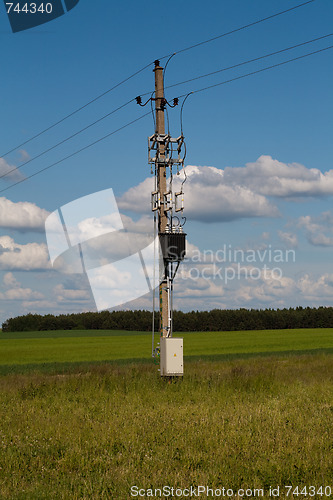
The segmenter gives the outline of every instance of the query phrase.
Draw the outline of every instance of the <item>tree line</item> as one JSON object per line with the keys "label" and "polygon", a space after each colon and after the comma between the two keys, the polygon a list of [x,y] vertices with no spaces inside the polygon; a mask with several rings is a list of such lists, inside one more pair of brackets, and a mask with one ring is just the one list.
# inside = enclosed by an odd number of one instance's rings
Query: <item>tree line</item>
{"label": "tree line", "polygon": [[[250,309],[224,310],[216,309],[209,311],[193,311],[185,313],[180,311],[174,311],[173,316],[174,331],[180,332],[197,331],[224,331],[247,330],[283,329],[298,328],[328,328],[333,327],[333,307],[306,308],[297,307],[286,309]],[[31,313],[6,320],[2,325],[2,332],[33,331],[60,330],[117,330],[152,331],[152,312],[144,310],[135,311],[110,311],[63,314],[56,316],[51,314],[41,315]],[[158,331],[159,314],[155,313],[155,331]]]}

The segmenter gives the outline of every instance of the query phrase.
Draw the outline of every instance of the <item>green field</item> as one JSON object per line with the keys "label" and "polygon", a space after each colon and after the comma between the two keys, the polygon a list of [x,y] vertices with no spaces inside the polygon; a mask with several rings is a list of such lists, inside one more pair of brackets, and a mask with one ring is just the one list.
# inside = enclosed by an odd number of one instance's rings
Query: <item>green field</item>
{"label": "green field", "polygon": [[[279,498],[328,498],[333,496],[333,329],[323,330],[312,330],[196,333],[184,333],[185,377],[170,382],[160,377],[150,357],[151,337],[147,333],[117,332],[37,332],[0,335],[0,352],[2,369],[0,377],[0,498],[13,500],[108,499],[152,498],[147,490],[167,486],[184,489],[204,485],[214,489],[233,489],[233,495],[219,498],[248,498],[237,494],[239,489],[258,489],[251,497],[270,498],[269,487],[280,487]],[[131,487],[135,485],[146,490],[143,496],[131,496]],[[157,494],[154,498],[189,498],[183,495],[164,497]],[[288,484],[293,486],[294,494],[286,494]]]}
{"label": "green field", "polygon": [[[126,360],[151,360],[151,334],[144,332],[82,330],[78,331],[26,332],[0,334],[0,363],[3,373],[10,367],[17,369],[17,365],[30,365],[41,364],[45,366],[57,363],[71,363]],[[263,355],[287,352],[296,352],[300,353],[323,349],[333,351],[333,329],[301,329],[299,330],[272,330],[256,331],[185,333],[175,335],[184,337],[184,356],[188,359],[224,359],[236,356]]]}

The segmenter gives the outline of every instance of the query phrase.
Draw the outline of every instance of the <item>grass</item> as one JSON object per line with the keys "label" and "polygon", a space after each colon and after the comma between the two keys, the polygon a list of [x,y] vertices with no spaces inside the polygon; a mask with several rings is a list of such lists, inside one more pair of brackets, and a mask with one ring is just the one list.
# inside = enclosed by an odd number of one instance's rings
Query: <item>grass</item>
{"label": "grass", "polygon": [[[125,500],[131,498],[131,487],[160,488],[167,485],[183,488],[200,485],[230,488],[235,492],[240,488],[263,488],[265,498],[269,498],[269,488],[280,486],[280,498],[325,498],[325,496],[285,495],[284,485],[303,486],[333,486],[333,375],[332,330],[296,330],[292,331],[207,333],[184,334],[187,359],[184,378],[169,382],[158,377],[156,365],[144,359],[149,353],[148,336],[144,334],[132,335],[127,332],[102,337],[98,331],[89,336],[59,332],[40,333],[15,335],[9,339],[1,335],[0,351],[6,364],[0,377],[0,498],[14,500],[110,499]],[[140,361],[127,362],[127,358],[136,356]],[[100,362],[98,357],[104,355],[110,362]],[[5,356],[11,352],[10,362]]]}
{"label": "grass", "polygon": [[[151,334],[143,332],[106,331],[93,330],[85,331],[25,332],[0,334],[0,356],[1,374],[11,370],[22,371],[25,366],[77,363],[123,360],[151,360]],[[279,330],[224,332],[203,332],[177,334],[184,337],[184,356],[188,359],[202,359],[206,357],[213,359],[224,359],[236,356],[243,356],[273,353],[292,352],[309,352],[316,349],[333,350],[333,329],[297,329],[293,330]]]}
{"label": "grass", "polygon": [[61,375],[40,374],[8,375],[0,379],[0,495],[1,499],[129,499],[132,485],[157,488],[167,485],[184,488],[201,484],[216,488],[264,488],[266,495],[270,486],[299,485],[331,485],[333,469],[333,443],[331,430],[333,425],[333,356],[328,354],[311,355],[258,358],[220,362],[197,361],[187,364],[185,380],[169,384],[157,376],[155,367],[148,364],[132,364],[127,366],[93,365],[85,370]]}

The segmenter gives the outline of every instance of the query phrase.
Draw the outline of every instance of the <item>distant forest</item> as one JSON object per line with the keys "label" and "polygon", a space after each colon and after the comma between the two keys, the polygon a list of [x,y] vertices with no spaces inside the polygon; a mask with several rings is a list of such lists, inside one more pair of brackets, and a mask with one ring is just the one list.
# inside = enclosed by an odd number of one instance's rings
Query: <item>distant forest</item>
{"label": "distant forest", "polygon": [[[328,328],[333,327],[333,307],[306,308],[298,307],[294,308],[273,310],[273,309],[258,310],[254,309],[222,310],[216,309],[209,311],[193,311],[185,313],[180,311],[173,311],[173,328],[175,332],[201,331],[265,330],[270,329],[311,328]],[[2,332],[61,330],[117,330],[152,331],[152,312],[141,310],[135,311],[110,311],[80,313],[54,316],[50,314],[44,316],[30,313],[26,315],[8,319],[2,325]],[[159,317],[157,312],[155,316],[155,331],[158,330]]]}

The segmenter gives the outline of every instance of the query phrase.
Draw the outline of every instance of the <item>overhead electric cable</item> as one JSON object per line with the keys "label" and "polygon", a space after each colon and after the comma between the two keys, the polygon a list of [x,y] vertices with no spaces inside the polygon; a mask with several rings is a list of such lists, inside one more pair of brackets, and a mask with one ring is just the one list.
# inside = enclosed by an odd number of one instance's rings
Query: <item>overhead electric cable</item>
{"label": "overhead electric cable", "polygon": [[105,115],[97,120],[91,123],[85,127],[54,145],[35,156],[31,158],[22,164],[18,167],[14,167],[14,168],[1,175],[0,178],[1,179],[16,170],[18,170],[35,160],[68,141],[78,135],[85,131],[91,127],[105,119],[116,112],[120,110],[135,100],[136,99],[131,99],[131,100],[115,109]]}
{"label": "overhead electric cable", "polygon": [[[123,80],[101,94],[97,96],[75,110],[49,126],[39,132],[25,141],[9,150],[0,156],[0,157],[4,157],[42,135],[76,114],[98,100],[128,81],[143,71],[151,66],[152,61]],[[162,60],[176,54],[182,53],[224,37],[238,32],[261,23],[279,16],[314,2],[315,0],[309,0],[290,8],[271,15],[253,22],[211,38],[197,43],[161,57],[158,59]]]}
{"label": "overhead electric cable", "polygon": [[315,54],[320,53],[333,48],[333,45],[332,45],[300,56],[263,68],[231,79],[221,82],[199,89],[191,91],[190,93],[179,95],[178,98],[187,97],[190,95],[210,89],[215,87],[235,81],[252,75],[272,69],[289,63],[298,60],[308,57]]}
{"label": "overhead electric cable", "polygon": [[[333,32],[326,35],[291,46],[274,52],[227,67],[202,75],[180,82],[164,87],[167,88],[171,88],[216,74],[244,65],[291,50],[305,45],[311,43],[333,36]],[[35,160],[39,158],[85,131],[91,127],[102,121],[111,115],[125,107],[136,99],[132,99],[120,106],[83,128],[37,155],[23,163],[19,167],[15,167],[0,176],[0,180],[14,171],[23,167]],[[171,56],[168,61],[169,62],[173,56]],[[165,73],[166,66],[165,65],[164,71]]]}
{"label": "overhead electric cable", "polygon": [[[254,62],[276,55],[285,52],[308,44],[333,36],[333,33],[332,33],[310,40],[276,51],[268,54],[244,61],[240,63],[230,66],[208,73],[180,82],[166,86],[165,89],[169,89],[183,84],[188,83],[210,76],[232,69]],[[147,93],[141,95],[143,96],[147,95]]]}
{"label": "overhead electric cable", "polygon": [[91,100],[85,104],[62,118],[48,127],[44,129],[35,135],[31,137],[22,143],[16,146],[2,155],[0,157],[4,157],[42,135],[48,131],[52,129],[58,125],[87,107],[91,104],[95,102],[109,93],[128,81],[152,65],[151,61],[150,63],[140,69],[106,91]]}
{"label": "overhead electric cable", "polygon": [[290,8],[258,20],[248,24],[232,30],[216,36],[209,39],[205,40],[171,53],[159,58],[161,60],[175,54],[179,54],[181,53],[203,45],[232,34],[256,25],[284,14],[314,2],[315,0],[309,0]]}
{"label": "overhead electric cable", "polygon": [[35,176],[49,169],[54,166],[55,166],[87,149],[100,142],[122,130],[140,120],[149,115],[150,115],[150,111],[144,114],[121,127],[108,134],[89,144],[69,155],[51,164],[23,179],[1,190],[0,189],[0,193],[1,193],[25,181],[30,179]]}
{"label": "overhead electric cable", "polygon": [[[309,56],[329,50],[333,48],[333,45],[325,48],[320,49],[289,60],[274,64],[274,65],[267,67],[221,82],[199,89],[189,92],[189,93],[178,96],[178,98],[185,97],[182,107],[182,109],[186,99],[191,95],[200,92],[238,80],[256,74],[299,60]],[[145,114],[97,140],[67,156],[42,169],[19,181],[1,190],[0,189],[0,193],[4,192],[18,184],[23,182],[68,159],[85,150],[98,143],[138,121],[149,115],[150,115],[150,111]]]}

